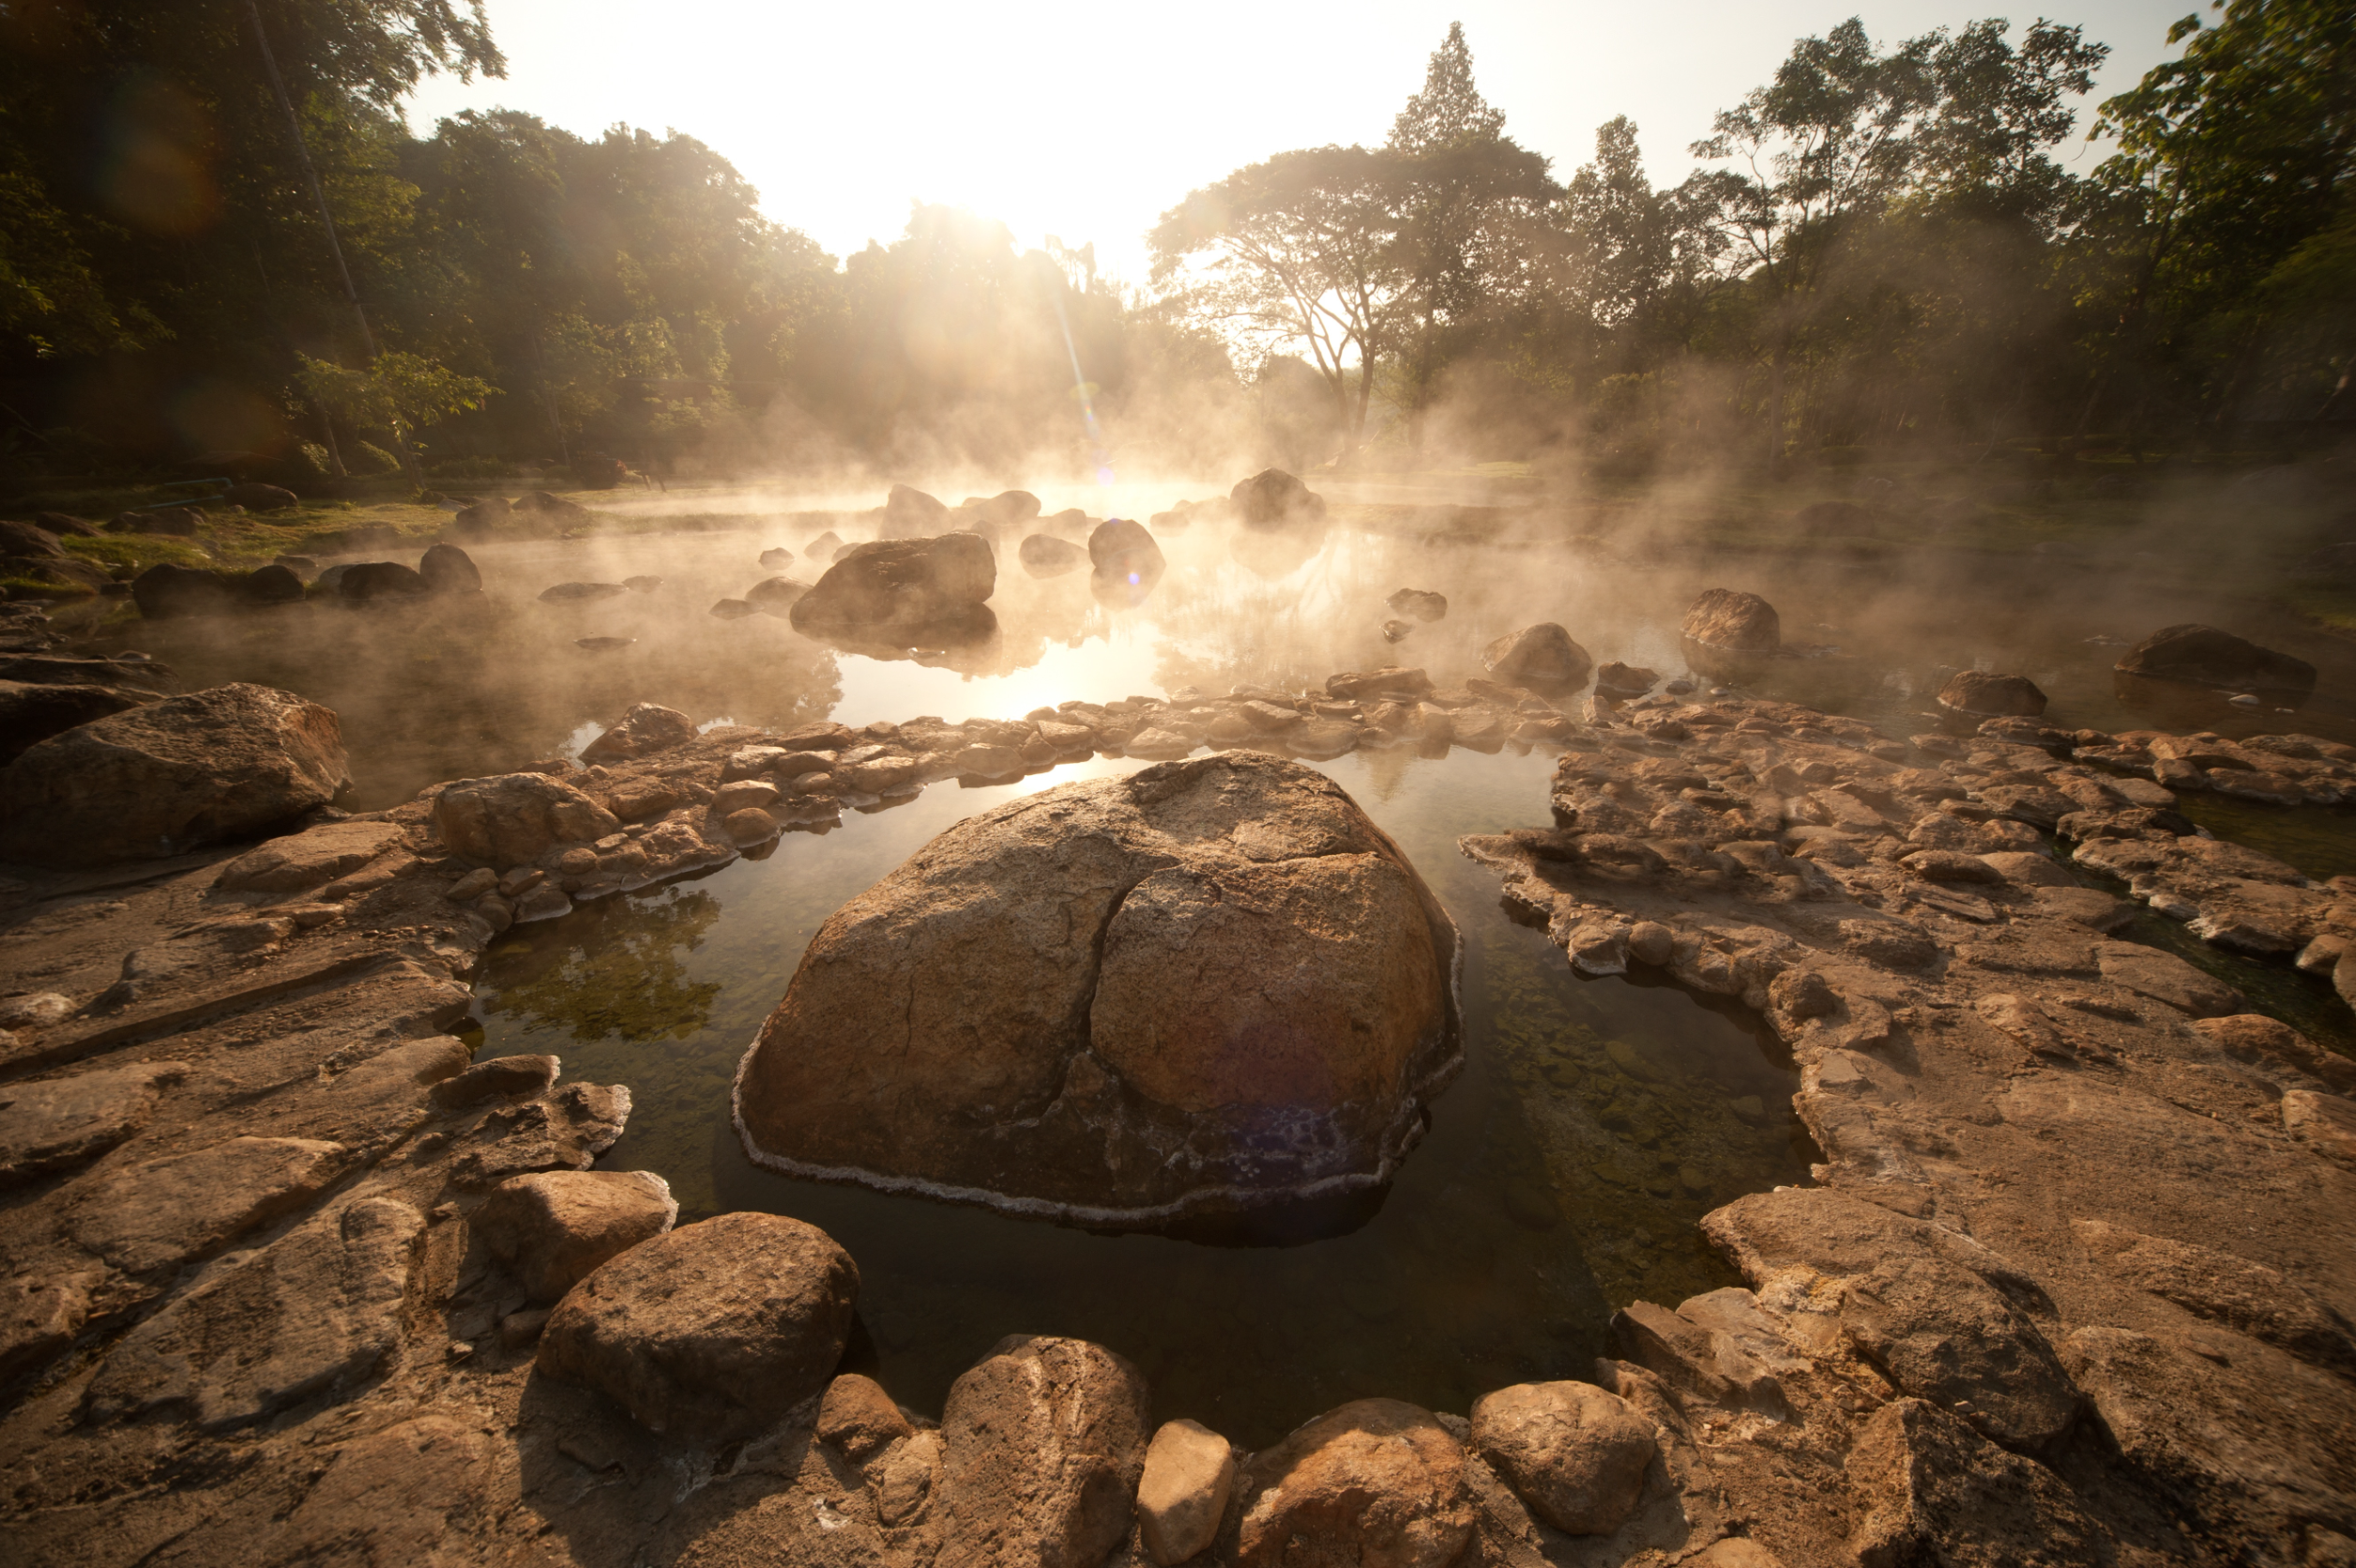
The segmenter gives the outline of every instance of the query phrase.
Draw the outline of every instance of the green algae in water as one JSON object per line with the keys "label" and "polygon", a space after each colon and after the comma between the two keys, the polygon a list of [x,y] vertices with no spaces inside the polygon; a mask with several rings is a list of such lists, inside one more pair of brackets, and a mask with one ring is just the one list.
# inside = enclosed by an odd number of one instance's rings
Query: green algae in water
{"label": "green algae in water", "polygon": [[1008,1332],[1072,1334],[1104,1343],[1136,1362],[1154,1386],[1158,1417],[1191,1416],[1255,1447],[1347,1399],[1382,1393],[1461,1412],[1478,1393],[1514,1380],[1590,1375],[1613,1307],[1639,1298],[1667,1302],[1740,1281],[1698,1235],[1699,1215],[1741,1193],[1804,1179],[1812,1152],[1789,1108],[1797,1077],[1739,1009],[1709,1006],[1670,986],[1580,979],[1542,934],[1507,920],[1492,875],[1460,857],[1456,837],[1521,824],[1543,799],[1552,758],[1455,753],[1442,764],[1391,753],[1353,755],[1324,767],[1404,848],[1457,921],[1466,942],[1467,1071],[1433,1108],[1430,1131],[1386,1191],[1175,1234],[1104,1234],[917,1197],[786,1178],[750,1165],[728,1120],[728,1091],[737,1065],[822,921],[956,819],[1051,782],[1132,770],[1138,763],[1101,761],[1025,784],[966,791],[939,785],[897,810],[852,817],[833,834],[789,836],[774,854],[523,929],[493,954],[483,989],[489,1054],[543,1050],[564,1057],[569,1076],[629,1085],[635,1104],[628,1134],[600,1164],[664,1174],[690,1220],[737,1208],[786,1212],[828,1229],[857,1258],[862,1276],[857,1356],[904,1402],[936,1410],[951,1380]]}

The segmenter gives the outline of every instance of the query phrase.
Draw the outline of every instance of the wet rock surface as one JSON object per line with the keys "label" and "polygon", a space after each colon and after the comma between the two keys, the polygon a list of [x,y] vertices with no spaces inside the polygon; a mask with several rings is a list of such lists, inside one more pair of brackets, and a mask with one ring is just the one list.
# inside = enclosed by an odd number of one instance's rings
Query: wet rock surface
{"label": "wet rock surface", "polygon": [[1109,1220],[1240,1205],[1381,1180],[1404,1150],[1422,1106],[1454,1071],[1459,1047],[1452,987],[1455,930],[1396,848],[1334,784],[1308,769],[1261,754],[1235,754],[1043,793],[961,822],[826,922],[738,1074],[736,1116],[756,1161]]}

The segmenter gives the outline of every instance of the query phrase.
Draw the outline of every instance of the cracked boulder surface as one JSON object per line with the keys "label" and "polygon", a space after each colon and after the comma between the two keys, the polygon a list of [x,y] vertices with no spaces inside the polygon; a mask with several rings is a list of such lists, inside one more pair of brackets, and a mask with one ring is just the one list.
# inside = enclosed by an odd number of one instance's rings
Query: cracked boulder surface
{"label": "cracked boulder surface", "polygon": [[824,924],[737,1074],[737,1118],[752,1158],[772,1165],[1100,1221],[1142,1220],[1380,1183],[1421,1132],[1425,1107],[1460,1065],[1455,928],[1398,849],[1335,784],[1304,766],[1254,752],[1151,767],[1127,778],[1062,786],[974,815],[945,831]]}
{"label": "cracked boulder surface", "polygon": [[1752,1285],[1666,1307],[1637,1302],[1614,1318],[1622,1352],[1679,1410],[1664,1461],[1696,1468],[1781,1560],[1876,1563],[2342,1562],[2356,1547],[2356,1385],[2348,1374],[2356,1260],[2345,1222],[2356,1172],[2305,1128],[2316,1105],[2344,1105],[2351,1066],[2175,954],[2112,936],[2134,910],[2114,886],[2221,950],[2332,971],[2356,916],[2356,885],[2319,884],[2259,851],[2212,839],[2178,814],[2166,784],[2246,794],[2261,763],[2283,803],[2337,801],[2356,754],[2300,736],[2244,740],[2056,731],[2017,718],[1899,742],[1859,722],[1779,703],[1652,701],[1598,713],[1557,765],[1551,826],[1462,840],[1464,853],[1498,873],[1508,911],[1546,932],[1582,973],[1646,973],[1757,1008],[1802,1073],[1795,1107],[1825,1153],[1813,1187],[1750,1195],[1711,1212],[1702,1227]]}

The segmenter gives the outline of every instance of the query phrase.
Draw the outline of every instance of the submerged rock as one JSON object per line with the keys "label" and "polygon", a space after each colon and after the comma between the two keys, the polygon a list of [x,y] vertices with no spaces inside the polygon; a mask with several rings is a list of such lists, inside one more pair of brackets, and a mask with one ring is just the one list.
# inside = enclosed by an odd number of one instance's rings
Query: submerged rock
{"label": "submerged rock", "polygon": [[2123,673],[2242,692],[2253,689],[2293,693],[2310,693],[2316,685],[2317,668],[2304,661],[2266,648],[2219,629],[2194,622],[2161,628],[2120,658],[2115,668]]}
{"label": "submerged rock", "polygon": [[1423,1107],[1459,1065],[1455,929],[1402,854],[1335,784],[1297,763],[1242,751],[1046,791],[960,822],[827,921],[738,1073],[737,1119],[751,1156],[767,1165],[1114,1222],[1144,1222],[1195,1209],[1228,1209],[1380,1183],[1419,1134]]}
{"label": "submerged rock", "polygon": [[334,585],[339,600],[348,605],[364,605],[413,600],[433,591],[431,583],[417,571],[395,561],[354,563],[343,570]]}
{"label": "submerged rock", "polygon": [[775,576],[764,580],[747,590],[743,601],[763,613],[782,617],[786,616],[793,605],[811,591],[811,586],[784,576]]}
{"label": "submerged rock", "polygon": [[339,721],[331,710],[289,693],[237,682],[149,704],[83,724],[32,745],[0,774],[0,854],[43,864],[85,864],[175,855],[206,845],[259,835],[333,799],[350,782]]}
{"label": "submerged rock", "polygon": [[570,582],[550,586],[538,596],[542,602],[555,603],[578,602],[618,596],[631,590],[619,584]]}

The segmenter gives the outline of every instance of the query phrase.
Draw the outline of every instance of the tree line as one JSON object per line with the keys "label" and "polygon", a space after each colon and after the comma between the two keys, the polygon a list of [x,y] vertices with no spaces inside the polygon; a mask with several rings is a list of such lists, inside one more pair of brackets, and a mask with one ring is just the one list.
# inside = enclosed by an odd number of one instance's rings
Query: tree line
{"label": "tree line", "polygon": [[[1629,472],[1687,461],[1765,463],[1863,447],[2039,439],[2231,444],[2247,431],[2344,428],[2356,346],[2356,12],[2333,0],[2238,0],[2175,24],[2181,55],[2084,114],[2105,47],[2068,25],[1988,20],[1883,43],[1851,20],[1806,39],[1691,149],[1702,167],[1673,188],[1653,188],[1625,117],[1599,129],[1594,158],[1560,180],[1480,94],[1463,30],[1452,25],[1384,144],[1284,151],[1183,197],[1151,231],[1152,277],[1133,290],[1099,275],[1089,251],[1018,250],[1004,226],[946,207],[916,207],[903,235],[838,261],[773,220],[723,156],[692,137],[619,128],[585,139],[512,111],[468,112],[412,136],[398,108],[424,74],[504,72],[479,0],[9,0],[0,21],[0,458],[23,473],[70,473],[256,453],[321,474],[487,471],[514,459],[745,469],[883,461],[1212,462],[1248,447],[1294,464],[1431,448],[1508,458],[1556,446]],[[2083,176],[2056,155],[2090,129],[2116,149]]]}

